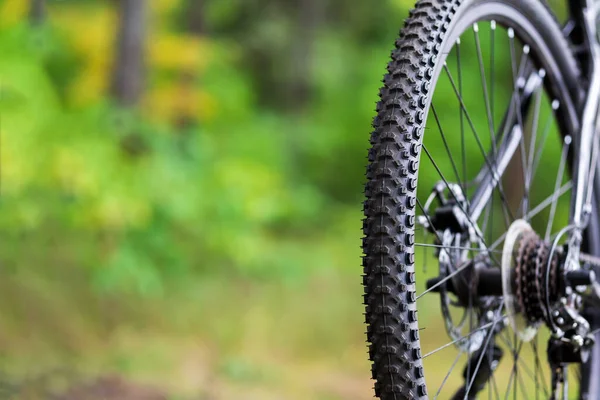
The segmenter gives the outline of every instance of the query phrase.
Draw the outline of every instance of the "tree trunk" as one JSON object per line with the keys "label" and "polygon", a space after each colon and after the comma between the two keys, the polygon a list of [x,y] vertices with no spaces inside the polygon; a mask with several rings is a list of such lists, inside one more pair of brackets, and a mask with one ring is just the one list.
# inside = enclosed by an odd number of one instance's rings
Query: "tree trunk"
{"label": "tree trunk", "polygon": [[206,32],[205,7],[205,0],[188,0],[186,9],[187,19],[187,26],[190,33],[197,35],[204,35]]}
{"label": "tree trunk", "polygon": [[29,16],[29,20],[32,25],[38,26],[43,24],[45,20],[45,0],[30,0]]}
{"label": "tree trunk", "polygon": [[[207,34],[207,30],[204,9],[205,0],[187,0],[184,4],[184,24],[187,29],[187,33],[196,36],[201,37]],[[198,73],[194,70],[180,71],[179,81],[178,84],[182,92],[194,90],[194,87],[198,81]],[[183,113],[175,117],[175,126],[181,131],[183,131],[196,122],[193,116]]]}
{"label": "tree trunk", "polygon": [[324,16],[324,0],[296,0],[296,37],[293,43],[291,50],[290,58],[291,64],[289,80],[289,89],[286,104],[292,109],[301,109],[309,102],[313,92],[312,83],[312,70],[313,54],[317,31],[320,26]]}
{"label": "tree trunk", "polygon": [[147,0],[120,0],[120,11],[119,32],[117,37],[115,63],[111,91],[113,98],[121,105],[130,107],[138,105],[144,85],[145,66],[144,68],[146,15],[147,11]]}

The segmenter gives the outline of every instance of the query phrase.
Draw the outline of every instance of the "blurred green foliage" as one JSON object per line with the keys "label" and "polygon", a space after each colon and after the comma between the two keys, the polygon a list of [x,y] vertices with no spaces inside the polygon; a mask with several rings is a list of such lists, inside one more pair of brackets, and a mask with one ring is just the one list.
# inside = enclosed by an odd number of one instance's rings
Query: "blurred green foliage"
{"label": "blurred green foliage", "polygon": [[[339,207],[359,207],[368,126],[377,90],[377,79],[385,66],[386,46],[368,49],[372,57],[364,57],[363,46],[339,46],[343,32],[323,32],[313,52],[315,99],[287,112],[260,106],[258,97],[269,97],[255,88],[256,76],[242,66],[249,55],[232,33],[199,38],[183,31],[174,21],[182,5],[175,1],[153,2],[152,27],[148,44],[150,80],[141,110],[119,110],[104,96],[110,69],[114,14],[112,5],[102,2],[62,2],[49,4],[48,24],[41,28],[30,28],[23,13],[25,2],[4,1],[2,12],[4,23],[0,37],[1,69],[3,85],[2,116],[3,144],[2,198],[7,210],[2,219],[11,235],[27,234],[52,221],[54,233],[69,229],[91,238],[98,246],[81,260],[81,267],[94,270],[100,288],[136,290],[149,294],[160,292],[163,280],[197,270],[204,273],[224,272],[265,279],[276,279],[305,274],[314,264],[299,244],[330,229]],[[236,7],[214,2],[206,11],[212,22],[225,27]],[[198,76],[193,86],[182,83],[179,75],[189,71]],[[124,143],[141,151],[133,156],[122,148]],[[192,122],[177,127],[176,120],[185,117]],[[287,40],[284,34],[268,34],[273,39]],[[86,34],[76,35],[81,28]]]}
{"label": "blurred green foliage", "polygon": [[[193,373],[195,385],[216,386],[206,368],[230,381],[259,381],[276,393],[302,393],[298,398],[359,398],[370,393],[363,335],[359,258],[361,206],[368,139],[378,91],[393,42],[412,1],[399,0],[373,2],[316,1],[202,0],[202,13],[196,14],[197,0],[148,0],[149,16],[146,44],[147,85],[139,106],[128,109],[119,108],[109,95],[117,27],[117,3],[106,0],[48,0],[44,24],[34,25],[28,20],[29,0],[0,0],[0,241],[0,290],[6,303],[0,307],[2,325],[0,353],[12,360],[15,371],[28,374],[33,366],[55,363],[57,349],[94,373],[106,368],[158,379],[161,366],[174,365],[197,351],[200,365]],[[337,369],[354,378],[332,376],[327,384],[317,377]],[[182,352],[156,338],[176,337]],[[440,102],[452,105],[452,94],[446,87]],[[320,358],[328,359],[329,367],[310,366]],[[186,388],[182,372],[173,388]],[[235,391],[224,388],[222,398],[234,398]],[[485,125],[484,113],[478,113],[477,123]],[[283,358],[295,360],[279,370]]]}

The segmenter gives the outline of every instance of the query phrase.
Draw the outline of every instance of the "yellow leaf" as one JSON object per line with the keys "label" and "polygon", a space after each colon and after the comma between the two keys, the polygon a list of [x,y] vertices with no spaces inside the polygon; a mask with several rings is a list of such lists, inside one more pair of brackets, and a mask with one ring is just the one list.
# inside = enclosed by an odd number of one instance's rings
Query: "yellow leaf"
{"label": "yellow leaf", "polygon": [[150,3],[153,13],[159,15],[163,15],[174,9],[175,7],[179,5],[180,0],[152,0]]}
{"label": "yellow leaf", "polygon": [[207,92],[193,86],[193,82],[189,81],[187,76],[182,76],[179,82],[173,83],[155,88],[147,93],[145,101],[145,107],[149,117],[159,121],[174,122],[182,118],[189,118],[193,120],[205,121],[213,118],[216,113],[216,100]]}
{"label": "yellow leaf", "polygon": [[61,9],[53,15],[53,19],[57,21],[57,25],[66,33],[71,42],[76,54],[83,64],[83,69],[78,77],[74,81],[69,91],[70,98],[74,104],[79,105],[87,104],[100,100],[105,93],[112,68],[114,49],[115,33],[117,29],[117,19],[114,10],[104,7],[98,7],[92,14],[87,11],[79,10],[75,7],[71,9]]}
{"label": "yellow leaf", "polygon": [[13,25],[14,24],[25,19],[28,13],[29,6],[29,2],[25,0],[5,0],[0,6],[0,25],[5,26]]}
{"label": "yellow leaf", "polygon": [[207,42],[197,37],[186,35],[176,35],[163,33],[158,36],[154,37],[150,40],[150,62],[152,66],[163,69],[192,71],[195,72],[203,69],[206,65],[210,58],[210,47]]}

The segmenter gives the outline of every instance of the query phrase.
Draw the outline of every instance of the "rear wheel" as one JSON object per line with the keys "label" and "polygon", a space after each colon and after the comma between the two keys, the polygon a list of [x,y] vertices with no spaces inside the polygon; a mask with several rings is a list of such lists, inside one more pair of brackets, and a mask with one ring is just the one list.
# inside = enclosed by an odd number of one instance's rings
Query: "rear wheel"
{"label": "rear wheel", "polygon": [[[574,147],[578,125],[573,98],[578,98],[578,67],[553,16],[539,0],[420,0],[398,39],[380,95],[371,142],[367,175],[363,249],[367,332],[376,395],[381,399],[448,398],[550,398],[553,392],[546,355],[548,332],[544,328],[544,311],[537,301],[550,291],[534,283],[545,277],[542,263],[552,264],[551,242],[569,222],[571,187],[568,164],[577,160]],[[520,234],[509,250],[520,255],[512,267],[519,277],[509,286],[516,305],[528,312],[509,313],[499,279],[505,240],[511,227]],[[578,368],[571,368],[568,383],[573,396],[579,389],[591,398],[598,398],[586,376],[582,378]],[[530,230],[516,230],[521,219]]]}

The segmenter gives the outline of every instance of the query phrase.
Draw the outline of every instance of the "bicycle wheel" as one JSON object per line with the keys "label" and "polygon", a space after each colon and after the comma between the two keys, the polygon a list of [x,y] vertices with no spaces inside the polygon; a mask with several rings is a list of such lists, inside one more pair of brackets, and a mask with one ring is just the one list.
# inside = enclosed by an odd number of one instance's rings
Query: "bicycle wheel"
{"label": "bicycle wheel", "polygon": [[[568,165],[577,161],[576,147],[578,123],[575,99],[579,99],[579,69],[551,12],[538,0],[428,0],[417,3],[397,41],[380,94],[371,142],[367,175],[363,251],[367,336],[376,396],[385,400],[424,398],[549,398],[553,395],[545,344],[548,338],[542,297],[556,299],[557,268],[551,243],[560,241],[570,218],[571,179]],[[587,379],[574,367],[567,375],[570,393],[581,392],[593,399],[599,395],[578,383]],[[507,246],[516,256],[508,274],[501,269],[503,251]],[[541,284],[546,275],[551,283],[547,289]],[[510,311],[505,296],[516,303]],[[501,285],[505,275],[510,277],[509,285]]]}

